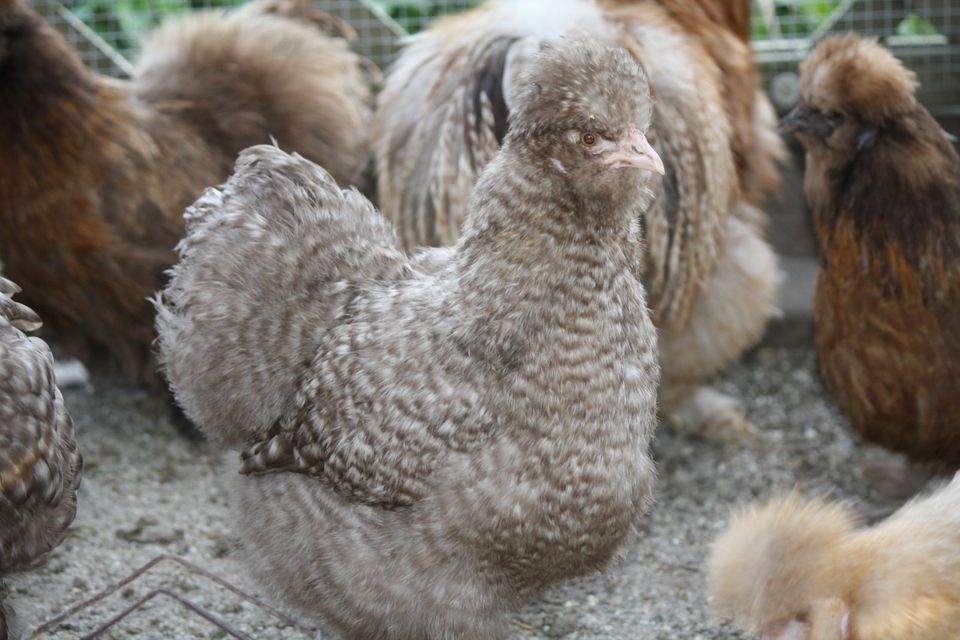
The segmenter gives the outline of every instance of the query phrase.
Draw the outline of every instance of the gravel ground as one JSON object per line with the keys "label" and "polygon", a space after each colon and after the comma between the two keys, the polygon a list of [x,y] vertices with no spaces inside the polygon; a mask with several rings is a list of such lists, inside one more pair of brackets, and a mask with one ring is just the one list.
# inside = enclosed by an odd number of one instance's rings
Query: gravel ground
{"label": "gravel ground", "polygon": [[[709,541],[722,529],[731,506],[795,485],[848,499],[872,520],[896,509],[900,501],[882,497],[862,479],[861,465],[868,453],[853,440],[843,420],[822,393],[811,350],[765,348],[755,352],[718,382],[719,389],[742,396],[761,437],[750,446],[736,447],[697,440],[662,425],[655,446],[660,473],[657,501],[636,544],[607,573],[568,583],[513,617],[516,638],[619,639],[706,639],[739,637],[710,619],[705,595],[703,567]],[[39,570],[10,579],[11,597],[23,623],[29,630],[123,578],[158,554],[174,554],[192,561],[242,589],[257,593],[234,552],[227,486],[232,479],[219,453],[205,443],[185,440],[143,394],[109,380],[95,380],[95,390],[72,389],[65,393],[87,464],[77,518],[67,540]],[[167,562],[95,605],[85,609],[40,637],[76,638],[96,628],[152,590],[163,586],[200,606],[256,639],[310,637],[207,579]],[[159,597],[115,626],[103,637],[148,639],[225,638],[224,632],[165,597]]]}

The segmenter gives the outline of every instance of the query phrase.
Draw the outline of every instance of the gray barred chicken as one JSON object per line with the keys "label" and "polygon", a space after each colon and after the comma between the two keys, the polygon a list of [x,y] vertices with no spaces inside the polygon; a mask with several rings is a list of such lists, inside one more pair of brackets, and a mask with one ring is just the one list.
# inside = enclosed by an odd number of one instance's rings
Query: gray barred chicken
{"label": "gray barred chicken", "polygon": [[209,191],[187,212],[187,231],[170,284],[158,301],[159,347],[170,383],[186,414],[218,442],[242,449],[242,477],[237,479],[239,533],[248,561],[269,592],[309,615],[328,620],[353,639],[487,639],[503,636],[502,614],[561,580],[601,569],[624,547],[650,502],[655,475],[648,448],[656,424],[657,340],[634,267],[643,257],[635,211],[649,207],[662,162],[645,138],[653,111],[643,70],[619,48],[606,43],[567,40],[536,53],[516,81],[511,130],[480,178],[461,237],[453,247],[426,249],[410,257],[397,248],[394,228],[357,191],[341,190],[326,172],[302,158],[265,145],[245,151],[226,185]]}
{"label": "gray barred chicken", "polygon": [[762,91],[745,35],[747,2],[652,0],[496,0],[472,11],[444,20],[412,39],[389,74],[379,100],[374,139],[380,207],[397,225],[402,246],[451,245],[462,233],[468,201],[476,180],[503,140],[515,101],[510,80],[523,70],[543,39],[576,32],[617,40],[644,67],[655,93],[651,141],[668,168],[653,208],[637,212],[649,250],[637,268],[645,283],[661,339],[665,410],[680,424],[715,437],[737,439],[751,430],[737,401],[702,385],[758,340],[773,313],[779,275],[774,254],[762,236],[762,202],[778,185],[777,161],[785,155],[772,108]]}
{"label": "gray barred chicken", "polygon": [[[73,425],[54,380],[52,353],[42,340],[26,336],[23,332],[38,329],[41,324],[39,317],[30,309],[11,298],[20,288],[0,276],[0,578],[24,568],[61,542],[76,513],[76,495],[82,472],[82,459],[74,441]],[[2,601],[4,594],[0,584],[0,639],[15,637],[8,627],[11,611]]]}

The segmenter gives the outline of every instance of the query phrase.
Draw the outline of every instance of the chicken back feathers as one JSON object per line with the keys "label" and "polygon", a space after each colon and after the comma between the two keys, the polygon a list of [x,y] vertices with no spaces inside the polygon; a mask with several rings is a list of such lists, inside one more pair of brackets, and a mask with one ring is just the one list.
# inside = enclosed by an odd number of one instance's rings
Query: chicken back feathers
{"label": "chicken back feathers", "polygon": [[26,288],[24,299],[39,311],[58,338],[84,356],[106,351],[130,376],[153,383],[155,372],[151,357],[152,315],[146,297],[163,285],[163,272],[174,262],[173,246],[182,234],[182,211],[206,186],[223,180],[241,148],[274,138],[328,167],[342,181],[354,178],[364,157],[364,123],[369,114],[369,97],[358,59],[341,40],[323,36],[313,26],[267,12],[276,7],[265,2],[232,14],[212,13],[194,15],[164,27],[149,38],[132,81],[122,83],[97,76],[85,69],[64,39],[19,0],[2,0],[0,50],[0,247],[6,271]]}
{"label": "chicken back feathers", "polygon": [[824,383],[857,430],[868,439],[918,459],[956,469],[960,464],[960,404],[953,383],[960,378],[960,159],[938,124],[914,97],[915,77],[876,42],[845,34],[825,40],[802,66],[802,104],[785,122],[798,128],[798,136],[807,150],[805,189],[821,244],[823,264],[815,297],[816,345]]}
{"label": "chicken back feathers", "polygon": [[23,568],[61,542],[76,513],[76,494],[82,473],[82,459],[74,440],[73,425],[54,380],[52,354],[44,341],[26,336],[23,332],[38,329],[42,322],[32,310],[11,299],[20,288],[0,276],[0,577]]}
{"label": "chicken back feathers", "polygon": [[668,168],[661,199],[645,216],[644,225],[651,260],[646,267],[646,283],[657,322],[684,324],[698,289],[717,262],[726,219],[741,191],[737,184],[759,184],[750,201],[756,206],[776,185],[776,163],[783,153],[769,109],[753,106],[765,102],[748,47],[724,27],[703,16],[700,23],[686,12],[682,20],[661,4],[567,0],[555,3],[530,1],[491,2],[475,10],[440,21],[429,30],[413,37],[389,74],[379,101],[375,134],[379,202],[385,214],[396,222],[404,247],[450,244],[458,237],[470,192],[480,172],[497,148],[507,128],[511,81],[543,39],[567,33],[586,33],[598,38],[616,38],[645,68],[656,91],[655,144]]}
{"label": "chicken back feathers", "polygon": [[883,522],[861,529],[847,508],[818,499],[809,499],[793,494],[746,509],[733,517],[727,530],[714,542],[709,566],[712,607],[720,617],[732,620],[740,629],[777,640],[946,640],[956,637],[960,619],[960,476],[929,496],[913,500]]}
{"label": "chicken back feathers", "polygon": [[637,214],[648,250],[639,257],[636,271],[642,275],[655,322],[661,332],[662,351],[684,354],[663,361],[665,412],[703,433],[737,438],[750,429],[733,399],[698,387],[760,339],[768,318],[776,313],[776,291],[779,279],[775,256],[763,237],[761,203],[778,183],[777,162],[785,155],[771,105],[762,93],[749,48],[714,11],[679,3],[576,0],[493,0],[473,10],[440,21],[411,39],[388,75],[378,102],[374,139],[379,205],[396,224],[403,247],[452,244],[461,235],[467,204],[478,176],[493,156],[510,126],[514,94],[512,85],[543,40],[567,34],[616,41],[645,67],[655,92],[653,128],[649,134],[667,169],[654,205]]}
{"label": "chicken back feathers", "polygon": [[567,40],[536,55],[529,75],[517,81],[519,99],[527,106],[479,181],[462,237],[454,247],[426,249],[409,258],[396,249],[393,228],[357,192],[340,190],[330,175],[301,157],[263,146],[244,151],[231,178],[222,188],[208,191],[190,210],[179,263],[158,305],[159,347],[172,387],[188,415],[218,440],[245,450],[237,485],[240,535],[254,572],[269,590],[310,615],[325,617],[354,638],[500,638],[502,613],[553,583],[603,567],[626,541],[649,504],[654,474],[647,446],[656,422],[657,341],[633,267],[642,248],[634,215],[636,200],[651,201],[653,180],[602,161],[578,131],[589,131],[601,150],[615,144],[602,136],[623,131],[635,141],[647,127],[651,109],[641,69],[617,48]]}

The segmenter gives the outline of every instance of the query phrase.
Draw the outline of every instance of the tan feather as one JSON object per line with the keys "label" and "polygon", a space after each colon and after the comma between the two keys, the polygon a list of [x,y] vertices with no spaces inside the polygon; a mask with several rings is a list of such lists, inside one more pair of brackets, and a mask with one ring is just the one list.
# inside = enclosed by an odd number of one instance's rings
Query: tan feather
{"label": "tan feather", "polygon": [[750,507],[734,516],[727,530],[714,542],[710,562],[710,586],[713,609],[720,617],[731,620],[742,630],[776,640],[944,640],[955,638],[960,625],[960,476],[931,495],[913,500],[887,519],[871,527],[860,528],[847,508],[818,499],[806,499],[795,494],[774,499],[763,505]]}

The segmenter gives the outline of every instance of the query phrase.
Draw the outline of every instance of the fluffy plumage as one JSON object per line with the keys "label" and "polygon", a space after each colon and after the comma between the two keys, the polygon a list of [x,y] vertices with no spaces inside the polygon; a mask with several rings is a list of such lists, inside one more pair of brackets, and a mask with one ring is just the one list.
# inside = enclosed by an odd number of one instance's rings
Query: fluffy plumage
{"label": "fluffy plumage", "polygon": [[845,506],[791,494],[736,513],[727,529],[713,545],[709,567],[712,604],[715,612],[747,632],[760,633],[770,640],[936,640],[954,639],[960,626],[960,475],[931,496],[915,499],[886,520],[868,528],[858,528],[856,519]]}
{"label": "fluffy plumage", "polygon": [[802,65],[802,103],[783,122],[795,130],[807,153],[804,192],[812,210],[821,246],[822,261],[815,301],[815,340],[824,384],[858,432],[870,441],[951,470],[960,466],[960,398],[956,393],[956,380],[960,379],[960,158],[938,124],[914,98],[915,76],[877,42],[845,34],[826,39]]}
{"label": "fluffy plumage", "polygon": [[243,476],[237,482],[240,536],[253,570],[270,592],[311,615],[327,618],[354,639],[493,638],[503,634],[501,614],[558,581],[602,568],[621,549],[649,504],[655,474],[647,446],[654,429],[658,375],[655,334],[634,269],[642,250],[634,213],[653,199],[651,175],[638,179],[638,167],[662,168],[643,136],[652,112],[643,71],[617,47],[566,41],[537,54],[515,86],[516,118],[502,148],[481,176],[461,238],[454,247],[423,250],[410,258],[396,248],[394,229],[358,192],[341,190],[320,167],[267,146],[244,151],[231,180],[219,190],[209,190],[188,212],[188,230],[171,283],[158,305],[159,345],[170,382],[184,410],[216,440],[243,448]]}
{"label": "fluffy plumage", "polygon": [[[23,332],[38,329],[41,322],[32,310],[11,298],[20,289],[10,281],[0,277],[0,578],[25,567],[61,542],[76,512],[76,495],[82,472],[82,459],[74,440],[73,425],[54,380],[52,354],[44,341],[26,336]],[[5,592],[0,584],[0,638],[7,638],[10,613],[2,602]]]}
{"label": "fluffy plumage", "polygon": [[668,169],[654,206],[643,213],[641,223],[648,249],[637,271],[643,274],[656,324],[662,331],[662,350],[686,353],[684,359],[664,360],[664,397],[668,412],[700,416],[692,427],[739,432],[748,427],[734,402],[715,393],[697,394],[698,387],[756,341],[775,308],[776,259],[760,233],[761,201],[777,184],[776,161],[783,154],[771,107],[761,92],[748,45],[730,29],[737,12],[707,1],[697,3],[572,0],[492,1],[474,10],[439,22],[412,38],[389,74],[379,100],[374,138],[380,207],[397,224],[402,246],[449,245],[460,236],[469,198],[478,177],[508,131],[513,100],[511,82],[524,68],[541,41],[564,34],[582,34],[599,39],[615,39],[646,69],[656,96],[652,140]]}
{"label": "fluffy plumage", "polygon": [[370,112],[370,98],[359,61],[344,41],[320,33],[305,0],[256,2],[240,11],[199,13],[168,24],[149,36],[131,82],[119,82],[98,76],[85,69],[66,41],[20,0],[0,0],[0,208],[0,251],[6,272],[25,288],[24,300],[41,314],[57,339],[83,357],[105,352],[133,378],[159,384],[149,348],[153,339],[151,307],[145,299],[164,284],[163,272],[175,261],[173,247],[182,234],[182,211],[208,186],[224,180],[242,148],[273,139],[324,165],[342,182],[354,177],[365,159],[365,128]]}

